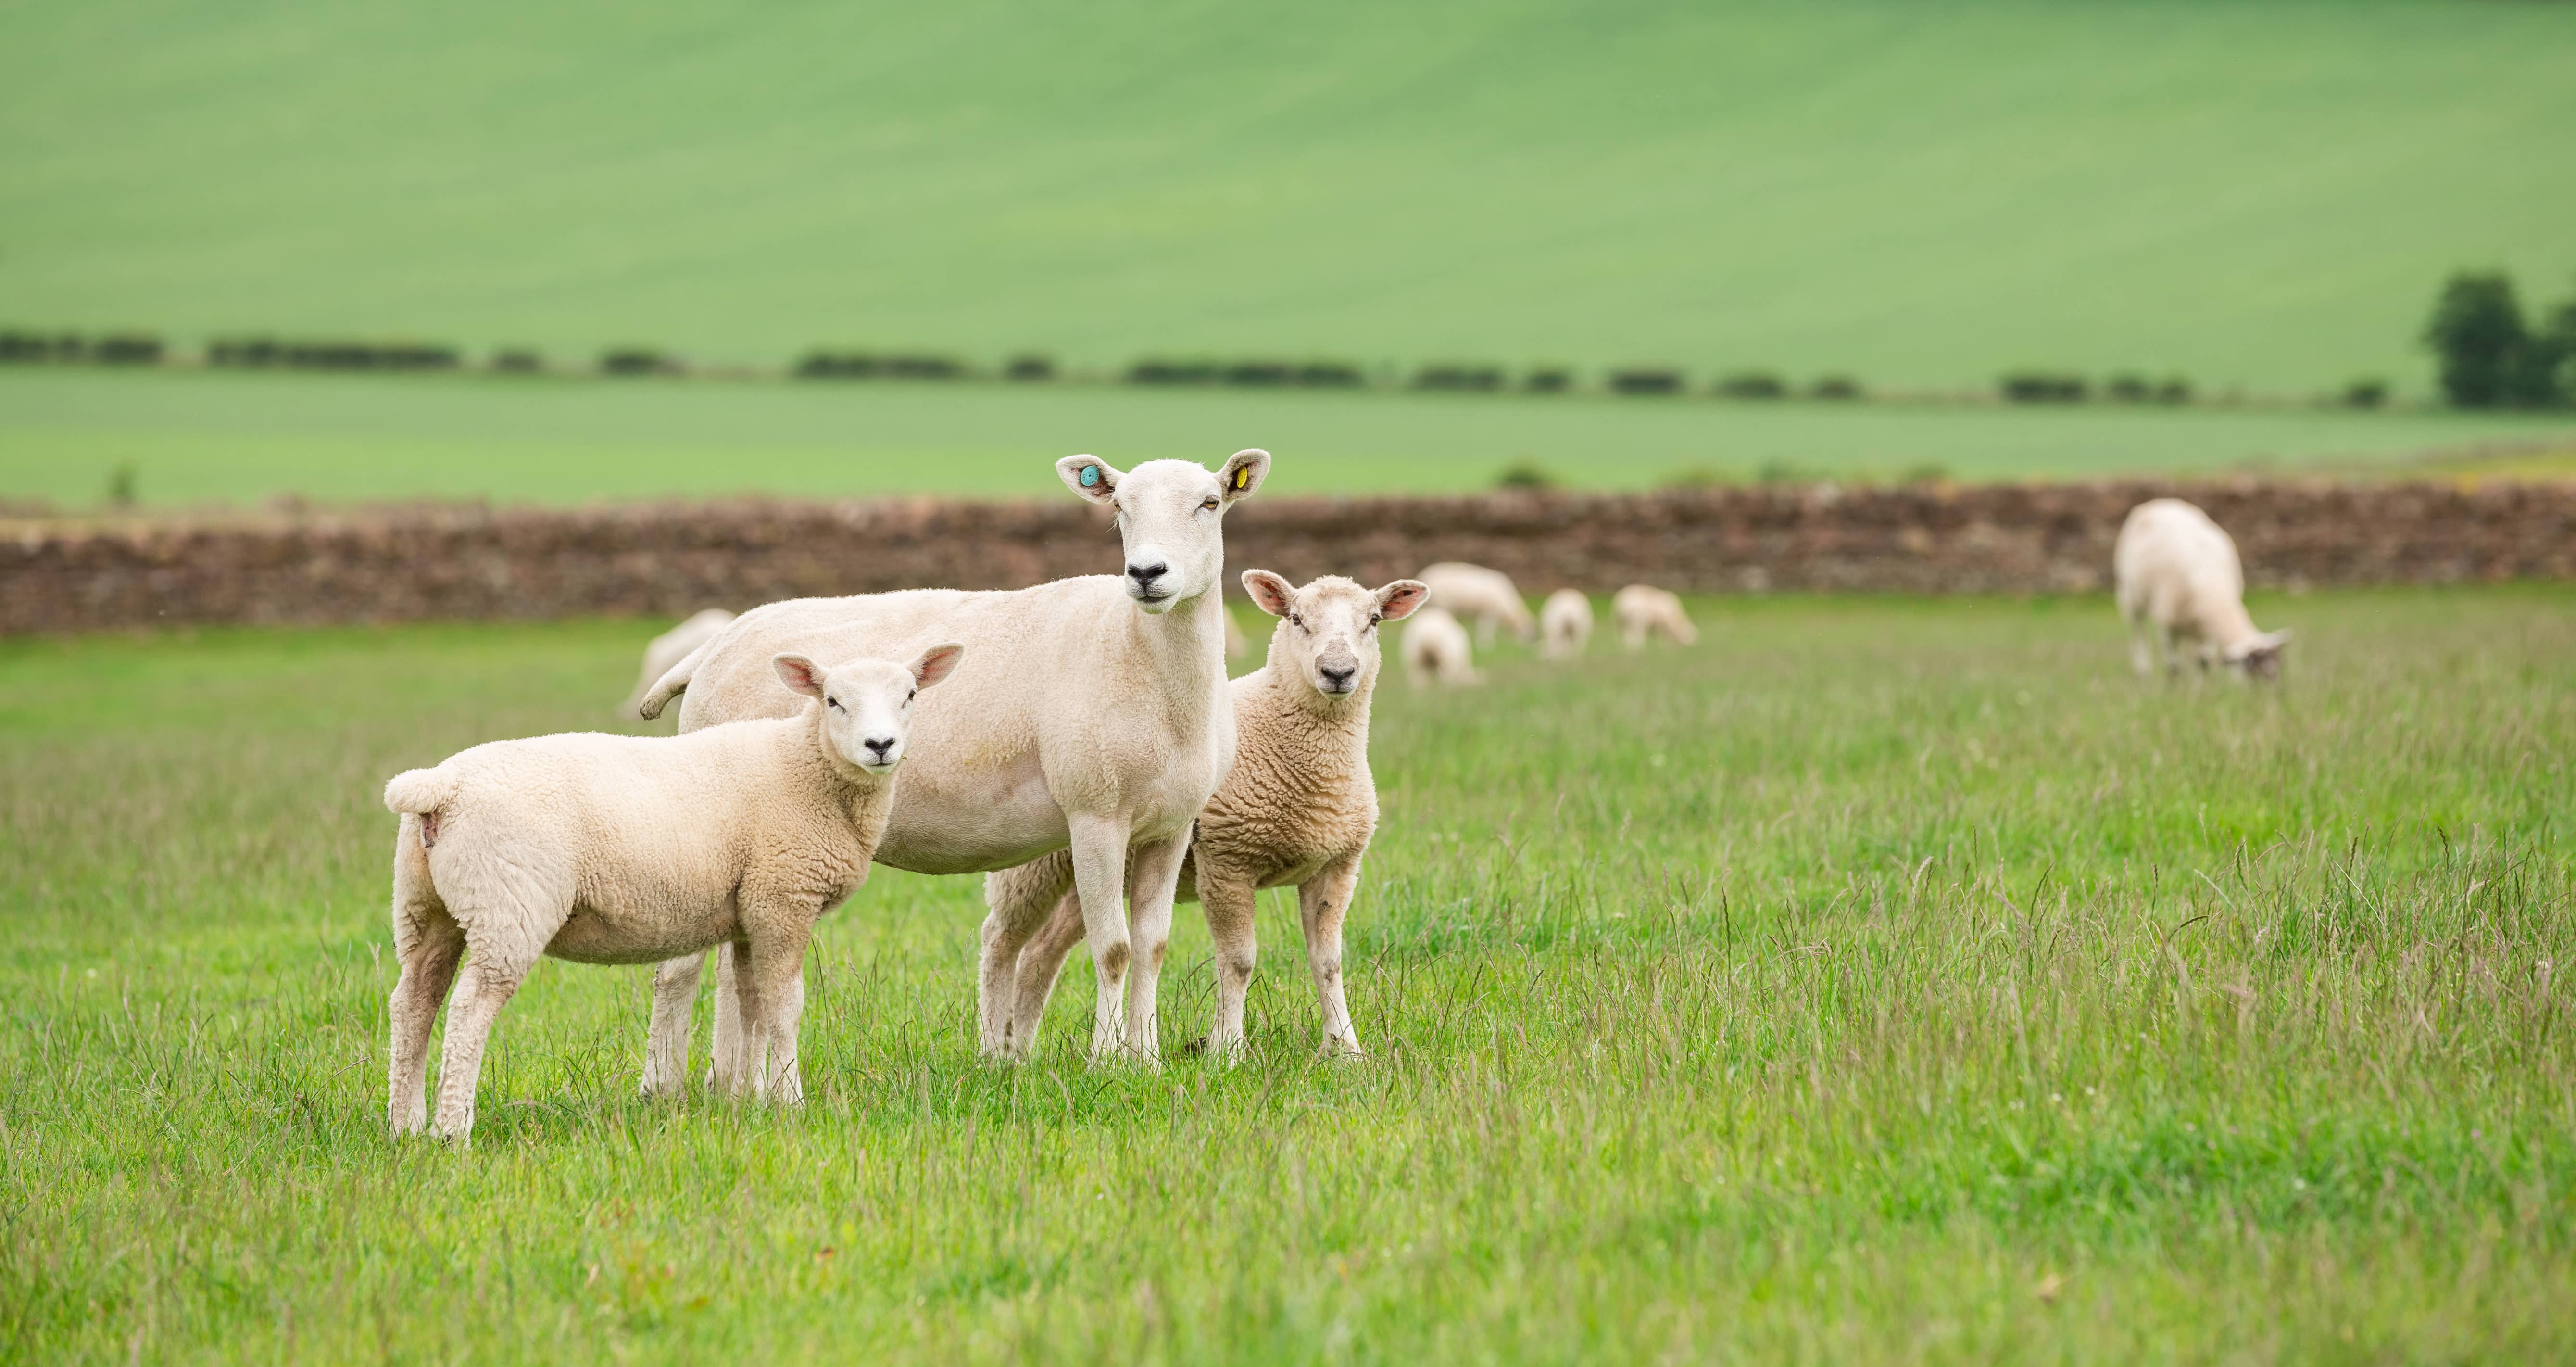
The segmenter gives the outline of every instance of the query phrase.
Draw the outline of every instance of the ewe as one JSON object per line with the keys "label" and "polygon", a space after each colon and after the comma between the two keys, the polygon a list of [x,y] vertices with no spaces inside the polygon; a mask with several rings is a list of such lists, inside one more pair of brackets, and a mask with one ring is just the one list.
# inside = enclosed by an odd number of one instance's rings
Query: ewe
{"label": "ewe", "polygon": [[1540,650],[1543,658],[1558,659],[1580,655],[1585,649],[1594,626],[1594,617],[1588,598],[1578,590],[1567,588],[1555,591],[1544,601],[1539,617]]}
{"label": "ewe", "polygon": [[1417,612],[1403,634],[1400,646],[1409,684],[1417,688],[1438,684],[1453,686],[1473,685],[1482,682],[1472,663],[1472,652],[1467,632],[1451,613],[1436,607],[1427,607]]}
{"label": "ewe", "polygon": [[723,609],[709,608],[695,613],[647,644],[637,684],[621,707],[621,715],[635,716],[639,705],[655,684],[669,671],[734,620],[734,614]]}
{"label": "ewe", "polygon": [[493,1022],[540,955],[598,964],[651,963],[724,943],[744,946],[745,1069],[717,1081],[791,1103],[802,1099],[797,1053],[803,955],[814,920],[864,883],[907,747],[914,694],[948,676],[962,648],[948,643],[927,649],[908,666],[870,658],[826,670],[802,655],[777,655],[773,672],[803,701],[801,716],[726,725],[672,738],[571,734],[485,744],[390,780],[384,802],[401,817],[394,854],[392,920],[401,974],[390,998],[389,1125],[398,1136],[424,1127],[427,1045],[436,1014],[469,949],[449,1013],[434,1133],[460,1142],[470,1136],[479,1068]]}
{"label": "ewe", "polygon": [[[1264,451],[1242,450],[1214,475],[1192,461],[1153,460],[1124,473],[1088,455],[1058,461],[1059,476],[1076,495],[1117,511],[1125,574],[1068,579],[1013,592],[910,591],[774,603],[747,613],[659,684],[643,705],[648,716],[685,688],[680,730],[783,712],[794,700],[762,677],[762,661],[783,649],[828,656],[944,638],[962,640],[972,652],[958,679],[926,703],[916,722],[925,753],[898,778],[895,810],[874,856],[882,864],[928,874],[979,873],[1018,865],[1069,845],[1089,946],[1098,970],[1093,1058],[1157,1056],[1155,985],[1167,946],[1173,895],[1193,820],[1232,764],[1235,732],[1222,655],[1222,513],[1260,488],[1271,460]],[[685,1071],[688,1014],[700,967],[694,958],[667,962],[658,976],[647,1089],[677,1089]],[[720,981],[715,1049],[720,1069],[737,1039],[726,980]],[[1003,936],[984,944],[987,981],[1016,962],[1022,944]],[[985,1021],[984,1038],[999,1038],[998,1023]]]}
{"label": "ewe", "polygon": [[1495,640],[1497,623],[1508,626],[1517,639],[1530,640],[1535,630],[1529,611],[1510,578],[1499,571],[1461,562],[1438,562],[1423,569],[1416,578],[1429,586],[1429,605],[1461,619],[1474,619],[1478,625],[1478,640],[1489,649]]}
{"label": "ewe", "polygon": [[[1237,729],[1236,764],[1202,813],[1178,884],[1178,897],[1201,902],[1215,943],[1218,999],[1207,1049],[1226,1056],[1241,1048],[1246,988],[1255,966],[1255,892],[1293,884],[1299,887],[1302,929],[1323,1018],[1324,1052],[1360,1053],[1343,991],[1341,929],[1379,813],[1367,753],[1370,703],[1380,664],[1380,624],[1407,617],[1428,594],[1417,581],[1399,580],[1375,590],[1330,575],[1297,589],[1268,571],[1249,570],[1242,579],[1259,608],[1279,618],[1265,666],[1230,684]],[[988,1052],[1029,1054],[1062,964],[1084,929],[1068,856],[1060,852],[1030,864],[988,875],[986,941],[1054,914],[1019,954],[1015,980],[1007,963],[979,984],[986,1021],[1001,1019],[1006,1038],[985,1041]]]}
{"label": "ewe", "polygon": [[2270,679],[2278,675],[2289,631],[2258,632],[2242,603],[2243,575],[2234,541],[2199,508],[2180,499],[2164,498],[2141,504],[2129,513],[2115,543],[2114,560],[2117,605],[2132,634],[2132,666],[2143,679],[2160,654],[2170,674],[2181,670],[2176,641],[2194,644],[2193,657],[2205,671],[2214,657],[2243,678]]}
{"label": "ewe", "polygon": [[1686,647],[1696,642],[1697,632],[1685,613],[1678,597],[1669,591],[1641,584],[1633,584],[1620,589],[1613,599],[1613,612],[1625,646],[1632,650],[1641,648],[1650,636],[1660,635]]}

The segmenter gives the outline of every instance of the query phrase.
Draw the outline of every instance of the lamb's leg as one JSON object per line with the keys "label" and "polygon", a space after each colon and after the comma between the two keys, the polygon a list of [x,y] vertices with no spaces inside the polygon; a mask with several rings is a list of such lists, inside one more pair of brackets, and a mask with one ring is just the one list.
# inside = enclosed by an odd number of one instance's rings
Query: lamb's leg
{"label": "lamb's leg", "polygon": [[1345,995],[1342,968],[1342,927],[1360,878],[1362,856],[1356,853],[1330,863],[1300,887],[1301,923],[1323,1018],[1323,1053],[1359,1055],[1362,1050],[1350,1021]]}
{"label": "lamb's leg", "polygon": [[1096,979],[1095,1024],[1090,1056],[1095,1063],[1113,1061],[1120,1052],[1123,990],[1131,958],[1129,929],[1123,907],[1129,826],[1115,817],[1075,816],[1070,819],[1071,855],[1085,930],[1085,939],[1094,963]]}
{"label": "lamb's leg", "polygon": [[429,1042],[438,1011],[454,981],[465,944],[461,930],[438,899],[429,879],[426,857],[413,833],[417,818],[406,818],[397,845],[392,923],[400,974],[389,1000],[388,1125],[394,1135],[418,1133],[427,1123],[426,1078]]}
{"label": "lamb's leg", "polygon": [[1243,1018],[1248,984],[1256,966],[1255,890],[1251,882],[1207,866],[1203,856],[1198,872],[1198,887],[1215,954],[1217,998],[1215,1017],[1206,1045],[1209,1054],[1229,1060],[1240,1055],[1244,1042]]}
{"label": "lamb's leg", "polygon": [[803,1102],[798,1044],[804,995],[802,968],[809,931],[790,929],[766,935],[739,955],[738,975],[749,984],[745,1007],[756,1007],[756,1014],[747,1014],[744,1023],[744,1053],[752,1095],[786,1106]]}
{"label": "lamb's leg", "polygon": [[2128,623],[2130,630],[2130,650],[2133,673],[2142,680],[2151,678],[2154,668],[2154,657],[2149,638],[2149,626],[2142,618],[2132,617]]}
{"label": "lamb's leg", "polygon": [[1072,949],[1084,941],[1085,926],[1078,894],[1068,890],[1059,900],[1051,917],[1022,949],[1017,964],[1008,1044],[1015,1055],[1024,1058],[1032,1056],[1046,1008],[1063,966]]}
{"label": "lamb's leg", "polygon": [[751,1015],[744,1001],[744,986],[736,945],[728,942],[711,950],[717,970],[710,1049],[709,1088],[725,1095],[740,1093],[747,1080],[749,1061],[746,1056],[746,1027]]}
{"label": "lamb's leg", "polygon": [[1151,1062],[1159,1059],[1158,1014],[1158,976],[1166,957],[1179,871],[1189,848],[1190,830],[1186,827],[1170,839],[1136,847],[1132,855],[1128,882],[1129,930],[1133,956],[1126,1000],[1126,1048],[1133,1058]]}
{"label": "lamb's leg", "polygon": [[[988,875],[985,885],[989,911],[980,933],[978,976],[978,1007],[980,1046],[984,1057],[998,1059],[1026,1057],[1028,1039],[1014,1039],[1018,973],[1026,945],[1072,888],[1072,867],[1070,857],[1059,852],[1012,870]],[[1081,925],[1077,901],[1071,920],[1077,934]]]}
{"label": "lamb's leg", "polygon": [[489,1036],[500,1012],[520,986],[536,955],[518,952],[516,946],[477,946],[463,967],[449,1005],[447,1029],[440,1073],[434,1134],[460,1143],[468,1141],[473,1123],[476,1087]]}
{"label": "lamb's leg", "polygon": [[677,1096],[684,1090],[690,1042],[691,1019],[704,961],[703,954],[690,954],[667,960],[656,966],[653,982],[653,1002],[647,1054],[642,1080],[642,1090],[646,1095]]}

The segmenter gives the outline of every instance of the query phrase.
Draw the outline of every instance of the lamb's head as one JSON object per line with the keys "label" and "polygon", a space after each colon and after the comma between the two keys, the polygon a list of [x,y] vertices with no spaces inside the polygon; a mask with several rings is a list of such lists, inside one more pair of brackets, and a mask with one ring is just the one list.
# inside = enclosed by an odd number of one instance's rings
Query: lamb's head
{"label": "lamb's head", "polygon": [[905,755],[915,694],[949,677],[961,659],[964,646],[952,643],[931,647],[909,663],[872,658],[857,659],[827,670],[802,654],[780,654],[773,664],[786,687],[821,703],[821,741],[826,757],[845,774],[855,771],[880,778],[892,773]]}
{"label": "lamb's head", "polygon": [[1268,666],[1284,675],[1291,672],[1327,699],[1364,691],[1375,680],[1381,657],[1379,624],[1406,618],[1427,600],[1428,587],[1417,580],[1401,579],[1373,591],[1339,575],[1321,577],[1300,588],[1291,587],[1282,576],[1254,568],[1241,576],[1248,595],[1263,611],[1283,619],[1273,633]]}
{"label": "lamb's head", "polygon": [[2230,647],[2222,653],[2225,665],[2246,680],[2262,681],[2274,680],[2279,677],[2286,646],[2292,638],[2292,633],[2286,630],[2261,633]]}
{"label": "lamb's head", "polygon": [[1115,510],[1124,548],[1123,569],[1127,594],[1146,612],[1158,614],[1216,589],[1223,571],[1222,516],[1228,507],[1258,490],[1269,468],[1270,455],[1257,449],[1238,452],[1213,474],[1193,461],[1153,459],[1123,473],[1090,455],[1069,456],[1056,463],[1059,474],[1069,489],[1084,499]]}

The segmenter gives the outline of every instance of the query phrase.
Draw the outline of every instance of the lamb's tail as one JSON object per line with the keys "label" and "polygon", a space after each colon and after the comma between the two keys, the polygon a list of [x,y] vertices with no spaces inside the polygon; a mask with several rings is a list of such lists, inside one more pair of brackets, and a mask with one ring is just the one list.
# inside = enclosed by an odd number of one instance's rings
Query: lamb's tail
{"label": "lamb's tail", "polygon": [[657,719],[672,701],[688,688],[695,672],[706,655],[710,641],[684,657],[668,671],[636,702],[634,710],[638,716],[648,720]]}
{"label": "lamb's tail", "polygon": [[443,766],[408,770],[389,780],[384,793],[384,802],[389,810],[398,814],[430,815],[439,811],[457,795],[458,783],[456,777]]}

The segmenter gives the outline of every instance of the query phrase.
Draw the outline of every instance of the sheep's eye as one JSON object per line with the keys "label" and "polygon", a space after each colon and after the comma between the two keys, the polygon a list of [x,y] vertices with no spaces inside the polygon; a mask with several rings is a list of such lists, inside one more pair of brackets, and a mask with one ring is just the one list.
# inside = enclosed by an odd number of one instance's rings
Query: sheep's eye
{"label": "sheep's eye", "polygon": [[836,699],[827,697],[826,701],[828,706],[836,710],[842,708]]}
{"label": "sheep's eye", "polygon": [[1369,619],[1368,626],[1372,629],[1382,621],[1382,614],[1373,612]]}
{"label": "sheep's eye", "polygon": [[906,700],[907,703],[911,702],[917,695],[917,688],[908,692]]}
{"label": "sheep's eye", "polygon": [[1209,496],[1201,506],[1202,510],[1213,510],[1219,507],[1221,500],[1215,496]]}
{"label": "sheep's eye", "polygon": [[1289,619],[1292,625],[1296,625],[1302,627],[1304,623],[1301,615],[1292,612]]}

